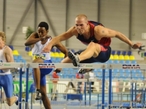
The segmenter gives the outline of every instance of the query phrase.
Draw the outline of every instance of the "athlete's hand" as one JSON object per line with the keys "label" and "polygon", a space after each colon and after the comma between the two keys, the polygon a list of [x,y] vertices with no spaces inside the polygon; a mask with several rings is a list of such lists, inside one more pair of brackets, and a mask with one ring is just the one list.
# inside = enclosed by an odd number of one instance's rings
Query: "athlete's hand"
{"label": "athlete's hand", "polygon": [[134,49],[138,49],[143,45],[141,43],[136,43],[132,45],[132,48]]}
{"label": "athlete's hand", "polygon": [[40,40],[43,41],[44,41],[49,37],[47,36],[40,36]]}
{"label": "athlete's hand", "polygon": [[52,47],[52,46],[53,45],[49,44],[45,46],[42,51],[46,53],[51,51]]}
{"label": "athlete's hand", "polygon": [[40,40],[43,41],[47,38],[45,37],[40,37]]}

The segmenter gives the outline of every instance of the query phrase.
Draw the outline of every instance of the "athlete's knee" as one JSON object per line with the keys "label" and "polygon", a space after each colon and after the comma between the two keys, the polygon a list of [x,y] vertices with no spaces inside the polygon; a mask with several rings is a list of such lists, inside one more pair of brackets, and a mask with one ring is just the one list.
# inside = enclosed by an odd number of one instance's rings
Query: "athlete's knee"
{"label": "athlete's knee", "polygon": [[38,62],[37,59],[35,59],[31,62],[36,63]]}
{"label": "athlete's knee", "polygon": [[98,47],[100,47],[100,45],[96,43],[92,42],[90,42],[87,47],[94,48],[94,49]]}
{"label": "athlete's knee", "polygon": [[36,63],[42,63],[44,61],[40,58],[36,58],[38,59],[35,59],[31,62]]}
{"label": "athlete's knee", "polygon": [[93,42],[91,42],[87,45],[90,46],[95,46],[95,43]]}
{"label": "athlete's knee", "polygon": [[97,43],[92,42],[91,41],[87,47],[88,49],[89,47],[91,51],[92,50],[96,51],[96,50],[100,51],[101,45]]}

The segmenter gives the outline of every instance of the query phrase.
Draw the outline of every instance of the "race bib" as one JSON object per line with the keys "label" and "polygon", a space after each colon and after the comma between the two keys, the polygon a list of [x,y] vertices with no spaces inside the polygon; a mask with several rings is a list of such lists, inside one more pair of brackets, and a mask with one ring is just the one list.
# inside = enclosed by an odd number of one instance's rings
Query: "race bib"
{"label": "race bib", "polygon": [[34,54],[34,59],[40,58],[44,60],[45,60],[46,56],[46,54]]}

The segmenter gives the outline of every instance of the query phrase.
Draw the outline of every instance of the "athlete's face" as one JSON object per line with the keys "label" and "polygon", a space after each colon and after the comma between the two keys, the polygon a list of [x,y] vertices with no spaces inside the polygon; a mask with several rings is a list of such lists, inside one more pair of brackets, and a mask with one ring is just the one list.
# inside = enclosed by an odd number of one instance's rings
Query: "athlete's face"
{"label": "athlete's face", "polygon": [[2,37],[0,37],[0,49],[2,49],[4,45],[4,40],[3,42]]}
{"label": "athlete's face", "polygon": [[76,18],[75,21],[75,26],[79,34],[84,34],[86,30],[88,23],[88,21],[83,18]]}
{"label": "athlete's face", "polygon": [[47,36],[48,32],[45,28],[46,27],[38,27],[37,34],[38,32],[39,37],[43,37]]}

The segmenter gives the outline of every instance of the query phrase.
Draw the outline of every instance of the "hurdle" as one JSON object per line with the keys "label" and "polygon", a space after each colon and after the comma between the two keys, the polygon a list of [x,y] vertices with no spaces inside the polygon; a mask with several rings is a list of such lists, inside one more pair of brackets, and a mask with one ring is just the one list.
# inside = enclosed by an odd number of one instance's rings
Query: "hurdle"
{"label": "hurdle", "polygon": [[[1,62],[0,67],[5,68],[20,68],[20,74],[19,79],[20,83],[19,84],[20,88],[19,95],[19,109],[21,109],[21,104],[22,100],[21,102],[22,94],[22,68],[25,68],[26,70],[26,87],[27,85],[26,90],[26,98],[25,109],[28,109],[28,78],[29,80],[28,76],[29,70],[27,69],[32,68],[53,68],[51,69],[58,68],[85,68],[83,69],[87,68],[91,68],[102,69],[102,103],[101,105],[102,109],[105,109],[105,91],[104,93],[105,87],[105,69],[109,69],[109,86],[108,97],[109,95],[108,102],[108,108],[111,109],[112,105],[112,88],[111,90],[112,84],[112,69],[118,68],[119,69],[145,69],[145,67],[146,65],[142,64],[138,65],[132,64],[134,65],[120,64],[103,64],[99,63],[101,64],[93,63],[94,64],[84,63],[82,64],[78,67],[73,66],[72,64],[66,63],[2,63]],[[132,87],[132,93],[131,91],[132,95],[133,95],[133,89]],[[133,100],[133,96],[131,98],[132,102]],[[133,103],[130,105],[133,106]],[[58,80],[60,80],[59,78]],[[144,80],[143,82],[145,82]],[[91,101],[91,98],[90,99]]]}
{"label": "hurdle", "polygon": [[[73,66],[70,62],[70,64],[68,63],[39,63],[41,64],[35,63],[29,63],[26,65],[32,68],[39,68],[37,67],[42,68],[54,68],[52,69],[57,68],[71,68],[75,69],[80,68],[94,68],[101,69],[106,68],[106,64],[97,64],[99,65],[95,64],[85,64],[87,63],[82,64],[78,67]],[[89,80],[86,79],[84,80],[82,80],[82,81],[86,82]],[[90,100],[91,102],[91,92],[89,96],[90,98],[89,102]],[[85,106],[86,104],[86,98],[85,100]],[[104,91],[102,92],[103,94],[104,96]],[[86,97],[86,92],[85,94],[85,99]],[[58,79],[56,80],[60,80],[62,79]],[[76,79],[76,80],[80,81],[80,80]],[[104,79],[103,82],[104,84]],[[104,88],[104,85],[103,86]]]}
{"label": "hurdle", "polygon": [[105,65],[101,64],[97,66],[97,64],[92,64],[94,65],[90,64],[81,64],[81,66],[79,67],[75,67],[71,64],[63,63],[65,64],[55,63],[56,64],[52,63],[1,63],[0,66],[2,68],[20,68],[19,75],[19,87],[20,87],[19,91],[20,89],[19,94],[19,106],[18,104],[19,109],[21,109],[22,105],[21,107],[22,99],[22,68],[25,68],[26,70],[26,97],[25,101],[26,99],[25,105],[25,109],[29,108],[28,107],[28,81],[29,75],[28,77],[29,71],[28,69],[31,68],[39,68],[37,67],[42,68],[54,68],[52,69],[57,68],[101,68]]}

